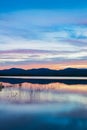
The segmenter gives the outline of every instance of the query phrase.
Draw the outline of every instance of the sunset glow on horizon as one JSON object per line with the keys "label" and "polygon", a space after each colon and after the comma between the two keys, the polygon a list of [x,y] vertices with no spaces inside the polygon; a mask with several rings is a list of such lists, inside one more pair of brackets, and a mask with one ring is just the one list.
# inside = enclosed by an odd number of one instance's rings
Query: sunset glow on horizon
{"label": "sunset glow on horizon", "polygon": [[87,62],[85,61],[83,62],[81,62],[77,63],[79,62],[74,63],[70,62],[72,63],[68,63],[54,64],[33,64],[25,65],[27,64],[23,65],[15,65],[9,66],[11,65],[7,66],[1,66],[0,69],[1,70],[13,68],[19,68],[27,70],[29,69],[33,69],[46,68],[55,70],[59,70],[67,68],[80,68],[78,69],[83,68],[87,68]]}

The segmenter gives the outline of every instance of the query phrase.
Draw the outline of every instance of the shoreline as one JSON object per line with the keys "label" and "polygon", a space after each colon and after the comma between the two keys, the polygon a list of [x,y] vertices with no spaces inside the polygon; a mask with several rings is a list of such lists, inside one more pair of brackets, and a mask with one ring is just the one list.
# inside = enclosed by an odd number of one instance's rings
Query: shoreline
{"label": "shoreline", "polygon": [[65,76],[62,77],[58,76],[60,77],[50,76],[0,76],[0,78],[10,78],[15,79],[13,78],[18,79],[57,79],[61,80],[59,79],[63,80],[61,79],[68,80],[87,80],[87,77],[63,77]]}

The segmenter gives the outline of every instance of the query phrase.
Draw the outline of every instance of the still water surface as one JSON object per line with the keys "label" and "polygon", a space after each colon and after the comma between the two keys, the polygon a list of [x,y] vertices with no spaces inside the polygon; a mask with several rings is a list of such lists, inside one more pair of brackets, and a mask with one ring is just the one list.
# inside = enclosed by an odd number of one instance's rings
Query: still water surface
{"label": "still water surface", "polygon": [[0,79],[0,130],[66,130],[87,130],[87,84],[76,82],[76,84],[75,85],[74,80],[67,84],[59,82],[60,81],[52,82],[46,82],[40,81],[40,84],[36,79],[36,84],[35,81],[31,83],[25,80],[19,83],[14,79],[9,80],[7,79],[4,80]]}

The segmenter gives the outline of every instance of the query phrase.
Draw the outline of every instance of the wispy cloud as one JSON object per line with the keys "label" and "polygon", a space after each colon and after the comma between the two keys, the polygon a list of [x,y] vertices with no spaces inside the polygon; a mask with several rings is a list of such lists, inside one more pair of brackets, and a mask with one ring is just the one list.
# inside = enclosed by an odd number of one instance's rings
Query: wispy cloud
{"label": "wispy cloud", "polygon": [[5,14],[6,13],[0,14],[0,65],[22,64],[35,63],[60,63],[64,61],[68,62],[81,60],[82,61],[86,60],[87,54],[87,49],[86,51],[87,45],[87,30],[86,21],[87,21],[85,16],[87,15],[86,13],[83,14],[84,10],[81,12],[76,10],[76,14],[73,10],[71,12],[58,10],[53,10],[55,11],[49,10],[29,10],[31,11],[25,10],[27,11],[21,11],[13,12]]}
{"label": "wispy cloud", "polygon": [[4,65],[7,66],[5,65],[20,64],[32,64],[30,63],[36,64],[43,63],[41,64],[45,63],[50,64],[48,63],[54,64],[52,63],[57,64],[58,64],[62,62],[63,64],[66,60],[66,62],[72,61],[76,62],[74,61],[82,61],[86,60],[87,54],[87,50],[83,51],[71,51],[73,52],[69,51],[55,51],[49,50],[51,51],[47,50],[35,50],[31,49],[33,50],[29,49],[31,50],[27,49],[27,50],[25,49],[23,50],[12,50],[0,51],[0,65]]}

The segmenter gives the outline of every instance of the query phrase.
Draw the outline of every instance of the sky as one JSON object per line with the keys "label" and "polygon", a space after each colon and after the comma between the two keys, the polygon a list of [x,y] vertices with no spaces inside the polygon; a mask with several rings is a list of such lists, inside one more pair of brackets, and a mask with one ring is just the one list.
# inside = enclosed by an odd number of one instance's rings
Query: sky
{"label": "sky", "polygon": [[4,1],[0,1],[0,69],[17,68],[29,69],[36,68],[64,69],[68,67],[79,68],[87,68],[87,1],[85,0],[2,0]]}

